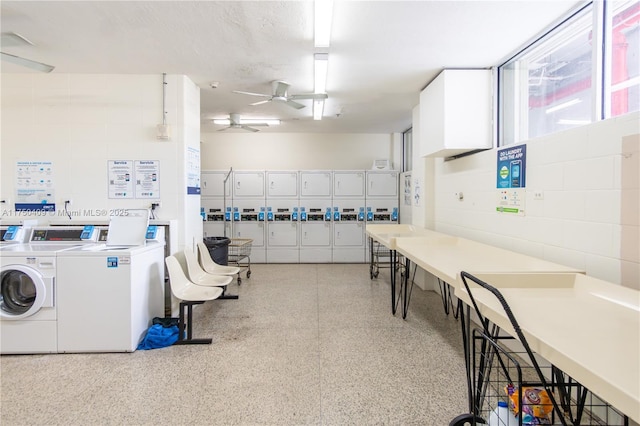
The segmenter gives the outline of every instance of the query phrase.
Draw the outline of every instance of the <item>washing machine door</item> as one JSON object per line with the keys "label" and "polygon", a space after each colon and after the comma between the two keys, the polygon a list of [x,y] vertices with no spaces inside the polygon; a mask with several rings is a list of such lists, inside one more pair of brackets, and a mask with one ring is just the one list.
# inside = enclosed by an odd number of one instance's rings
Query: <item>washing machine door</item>
{"label": "washing machine door", "polygon": [[21,265],[9,265],[1,268],[0,317],[3,320],[17,320],[25,318],[35,314],[43,305],[46,299],[46,287],[42,275],[36,270],[27,266]]}

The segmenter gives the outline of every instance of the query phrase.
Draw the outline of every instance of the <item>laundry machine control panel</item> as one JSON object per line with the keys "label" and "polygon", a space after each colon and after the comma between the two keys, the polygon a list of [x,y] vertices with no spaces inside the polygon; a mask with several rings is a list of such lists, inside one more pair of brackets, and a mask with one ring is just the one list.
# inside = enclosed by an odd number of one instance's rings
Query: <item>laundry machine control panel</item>
{"label": "laundry machine control panel", "polygon": [[96,227],[92,225],[87,225],[83,227],[59,227],[35,228],[32,232],[30,239],[31,242],[62,242],[85,241],[96,241],[98,231]]}

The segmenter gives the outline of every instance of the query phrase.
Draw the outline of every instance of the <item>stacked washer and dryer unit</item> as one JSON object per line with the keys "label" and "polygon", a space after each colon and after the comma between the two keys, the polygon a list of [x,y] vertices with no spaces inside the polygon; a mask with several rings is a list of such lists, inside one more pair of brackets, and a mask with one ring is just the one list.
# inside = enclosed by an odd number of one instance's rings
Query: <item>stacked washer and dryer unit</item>
{"label": "stacked washer and dryer unit", "polygon": [[143,238],[136,243],[113,245],[114,241],[107,241],[108,227],[82,226],[33,227],[28,244],[3,245],[1,249],[0,352],[4,354],[21,354],[79,352],[133,352],[154,317],[164,317],[164,239],[162,228],[151,226],[142,228]]}
{"label": "stacked washer and dryer unit", "polygon": [[229,176],[229,172],[205,171],[202,176],[203,187],[202,204],[205,236],[226,236],[237,239],[252,239],[251,262],[259,263],[362,263],[368,260],[368,246],[365,236],[366,223],[398,223],[398,172],[390,170],[349,170],[341,171],[309,170],[304,171],[234,171],[229,178],[233,183],[224,194],[223,176]]}

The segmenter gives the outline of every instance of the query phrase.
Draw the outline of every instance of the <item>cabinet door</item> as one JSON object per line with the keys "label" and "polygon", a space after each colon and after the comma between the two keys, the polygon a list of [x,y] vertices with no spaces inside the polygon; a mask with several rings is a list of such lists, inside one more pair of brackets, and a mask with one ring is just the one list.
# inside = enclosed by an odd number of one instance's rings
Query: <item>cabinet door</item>
{"label": "cabinet door", "polygon": [[333,193],[335,197],[364,197],[365,195],[364,186],[365,188],[364,181],[365,179],[363,170],[356,172],[334,172],[334,191]]}
{"label": "cabinet door", "polygon": [[397,197],[398,193],[398,172],[387,171],[389,172],[367,172],[367,197]]}
{"label": "cabinet door", "polygon": [[298,174],[295,172],[267,172],[267,197],[298,197]]}
{"label": "cabinet door", "polygon": [[332,181],[330,172],[320,172],[302,171],[300,174],[300,195],[303,197],[331,197],[331,189]]}
{"label": "cabinet door", "polygon": [[226,196],[231,197],[231,189],[232,179],[230,176],[225,187],[224,180],[228,173],[229,172],[217,171],[203,171],[201,174],[201,196],[206,197],[218,197],[222,198],[224,194],[223,189],[224,187],[226,190]]}
{"label": "cabinet door", "polygon": [[234,197],[265,197],[265,173],[260,171],[261,172],[234,172],[234,186],[233,191]]}

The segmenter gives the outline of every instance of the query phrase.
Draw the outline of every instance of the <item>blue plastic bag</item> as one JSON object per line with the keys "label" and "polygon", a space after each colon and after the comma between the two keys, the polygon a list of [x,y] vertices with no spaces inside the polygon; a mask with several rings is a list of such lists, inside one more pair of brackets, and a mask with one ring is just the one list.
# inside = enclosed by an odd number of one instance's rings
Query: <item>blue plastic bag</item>
{"label": "blue plastic bag", "polygon": [[173,345],[178,340],[179,330],[177,326],[165,327],[159,324],[153,324],[147,331],[146,335],[139,344],[137,348],[139,350],[144,350],[161,348]]}

